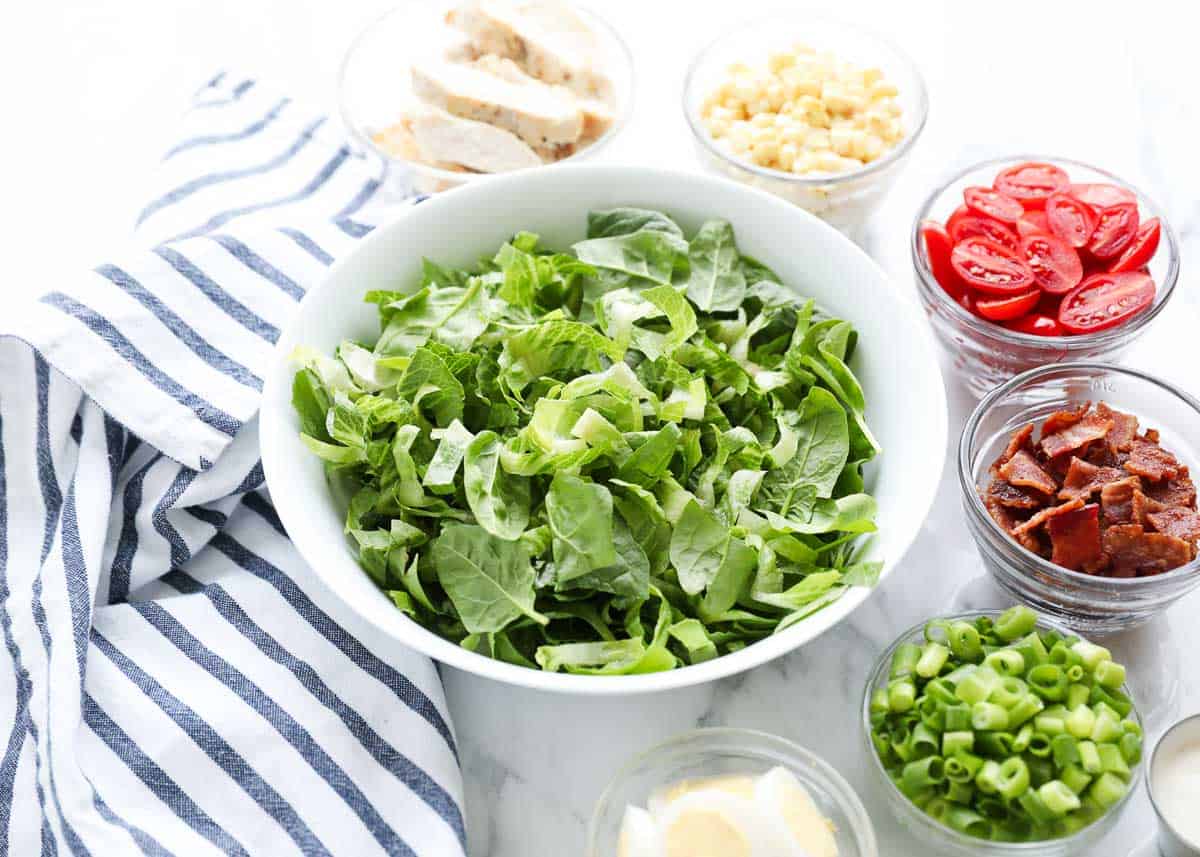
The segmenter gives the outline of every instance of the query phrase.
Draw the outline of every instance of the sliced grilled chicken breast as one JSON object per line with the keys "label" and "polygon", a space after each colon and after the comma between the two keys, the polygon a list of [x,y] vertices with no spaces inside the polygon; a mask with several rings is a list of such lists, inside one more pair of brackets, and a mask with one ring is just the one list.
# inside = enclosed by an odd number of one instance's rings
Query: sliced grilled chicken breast
{"label": "sliced grilled chicken breast", "polygon": [[511,132],[532,146],[552,146],[577,142],[583,134],[584,124],[583,114],[574,103],[548,88],[514,83],[475,67],[438,60],[416,63],[411,69],[412,89],[417,97],[456,116],[490,124]]}
{"label": "sliced grilled chicken breast", "polygon": [[478,172],[496,173],[542,165],[543,161],[528,144],[509,131],[481,122],[455,116],[443,110],[429,107],[413,114],[408,124],[422,160],[460,164]]}

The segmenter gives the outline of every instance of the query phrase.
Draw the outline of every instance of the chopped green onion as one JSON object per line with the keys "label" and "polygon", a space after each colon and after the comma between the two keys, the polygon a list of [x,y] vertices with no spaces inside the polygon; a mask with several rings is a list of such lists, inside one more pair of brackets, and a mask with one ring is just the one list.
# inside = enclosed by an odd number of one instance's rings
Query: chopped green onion
{"label": "chopped green onion", "polygon": [[1093,778],[1080,767],[1074,764],[1070,764],[1062,768],[1060,775],[1061,780],[1076,794],[1081,794]]}
{"label": "chopped green onion", "polygon": [[997,637],[1006,642],[1010,642],[1035,631],[1037,620],[1037,614],[1027,607],[1017,605],[1003,612],[995,621],[994,629]]}
{"label": "chopped green onion", "polygon": [[940,644],[931,642],[926,644],[921,650],[920,658],[915,665],[916,674],[925,678],[930,678],[938,675],[950,655],[950,649]]}
{"label": "chopped green onion", "polygon": [[1039,787],[1037,792],[1038,796],[1049,811],[1060,817],[1071,811],[1081,807],[1081,802],[1076,793],[1060,780],[1052,780]]}
{"label": "chopped green onion", "polygon": [[1008,711],[1000,705],[982,701],[974,703],[972,707],[972,724],[974,729],[992,731],[1002,730],[1008,727]]}
{"label": "chopped green onion", "polygon": [[1014,756],[1007,759],[999,765],[998,793],[1003,797],[1010,800],[1019,796],[1029,788],[1030,782],[1030,772],[1027,764],[1023,758]]}
{"label": "chopped green onion", "polygon": [[1114,744],[1098,744],[1097,749],[1101,763],[1101,768],[1103,772],[1115,774],[1125,780],[1130,779],[1130,769],[1121,751],[1120,747]]}
{"label": "chopped green onion", "polygon": [[1007,648],[993,651],[984,658],[983,665],[990,667],[1003,676],[1022,676],[1025,671],[1025,661],[1020,652]]}
{"label": "chopped green onion", "polygon": [[1124,795],[1128,788],[1127,784],[1118,777],[1111,773],[1103,773],[1097,778],[1088,791],[1088,795],[1094,799],[1100,806],[1106,809],[1118,802]]}
{"label": "chopped green onion", "polygon": [[902,643],[896,650],[893,656],[890,673],[890,677],[894,679],[903,678],[912,674],[921,655],[921,649],[913,643]]}
{"label": "chopped green onion", "polygon": [[942,735],[942,744],[941,749],[943,757],[950,757],[962,752],[970,752],[974,745],[974,733],[970,731],[958,731],[954,732],[947,732]]}
{"label": "chopped green onion", "polygon": [[900,789],[906,793],[915,792],[930,786],[939,785],[945,780],[944,761],[937,755],[910,762],[904,766],[901,776]]}

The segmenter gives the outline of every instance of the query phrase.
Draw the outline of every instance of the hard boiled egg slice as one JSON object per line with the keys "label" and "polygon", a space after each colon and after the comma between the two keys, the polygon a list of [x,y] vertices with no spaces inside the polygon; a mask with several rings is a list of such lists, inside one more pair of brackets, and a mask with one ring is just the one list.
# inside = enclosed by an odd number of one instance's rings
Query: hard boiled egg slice
{"label": "hard boiled egg slice", "polygon": [[660,833],[653,817],[646,810],[632,806],[628,806],[623,817],[617,852],[617,857],[662,857],[663,849]]}
{"label": "hard boiled egg slice", "polygon": [[802,857],[802,853],[789,839],[786,827],[759,809],[752,800],[719,790],[701,789],[681,795],[669,803],[658,820],[664,848],[663,857]]}
{"label": "hard boiled egg slice", "polygon": [[658,790],[651,794],[647,807],[652,815],[660,816],[670,804],[682,796],[701,790],[713,790],[720,791],[750,800],[754,798],[756,778],[748,775],[728,775],[717,777],[683,780]]}
{"label": "hard boiled egg slice", "polygon": [[755,800],[763,813],[784,819],[794,841],[810,857],[837,857],[838,851],[833,825],[818,809],[808,791],[791,772],[781,767],[775,767],[761,777],[755,785]]}

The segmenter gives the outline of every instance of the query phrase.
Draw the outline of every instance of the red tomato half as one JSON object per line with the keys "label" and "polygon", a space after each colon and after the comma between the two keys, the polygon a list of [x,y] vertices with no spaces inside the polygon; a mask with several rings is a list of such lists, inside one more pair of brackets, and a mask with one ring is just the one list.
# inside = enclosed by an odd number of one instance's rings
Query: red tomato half
{"label": "red tomato half", "polygon": [[1051,337],[1056,336],[1062,336],[1064,332],[1062,327],[1054,317],[1037,312],[1033,312],[1020,318],[1008,322],[1003,325],[1007,329],[1028,334]]}
{"label": "red tomato half", "polygon": [[958,299],[964,293],[965,285],[951,263],[952,243],[944,227],[935,221],[925,219],[920,226],[920,234],[924,243],[930,268],[936,280],[951,297]]}
{"label": "red tomato half", "polygon": [[1022,203],[1027,208],[1040,208],[1044,202],[1051,194],[1068,186],[1069,179],[1066,173],[1058,167],[1047,163],[1027,162],[1005,169],[999,173],[993,183],[995,189]]}
{"label": "red tomato half", "polygon": [[1027,292],[1035,283],[1033,274],[1018,255],[1006,246],[982,237],[972,237],[956,244],[950,257],[955,269],[968,285],[984,293],[1001,296],[1011,296]]}
{"label": "red tomato half", "polygon": [[1044,211],[1038,210],[1026,212],[1018,221],[1016,225],[1017,232],[1019,236],[1024,236],[1032,234],[1048,234],[1050,230],[1047,221]]}
{"label": "red tomato half", "polygon": [[1083,266],[1078,254],[1068,245],[1054,236],[1043,234],[1031,234],[1021,239],[1020,252],[1039,286],[1048,293],[1058,295],[1064,294],[1078,285],[1083,276]]}
{"label": "red tomato half", "polygon": [[1092,183],[1088,184],[1071,184],[1067,192],[1076,199],[1094,208],[1100,209],[1123,203],[1136,203],[1137,199],[1134,193],[1121,187],[1111,184]]}
{"label": "red tomato half", "polygon": [[1109,259],[1121,253],[1133,242],[1138,230],[1138,208],[1136,203],[1121,203],[1100,210],[1095,229],[1088,244],[1088,251],[1098,259]]}
{"label": "red tomato half", "polygon": [[957,244],[970,237],[983,237],[1016,250],[1018,245],[1017,236],[1009,227],[993,219],[975,214],[964,205],[958,208],[947,221],[946,228],[952,243]]}
{"label": "red tomato half", "polygon": [[1124,322],[1150,305],[1155,295],[1155,282],[1146,274],[1139,272],[1103,273],[1090,276],[1064,298],[1059,310],[1058,321],[1067,332],[1077,334],[1084,334],[1111,328]]}
{"label": "red tomato half", "polygon": [[1045,215],[1049,231],[1071,247],[1078,248],[1087,245],[1095,230],[1097,222],[1097,217],[1092,208],[1080,201],[1064,193],[1056,193],[1045,201]]}
{"label": "red tomato half", "polygon": [[992,321],[1008,321],[1022,317],[1031,311],[1037,304],[1040,298],[1040,291],[1035,288],[1026,293],[1011,297],[981,298],[976,299],[976,308],[979,315]]}
{"label": "red tomato half", "polygon": [[1154,255],[1160,240],[1161,232],[1160,221],[1156,218],[1151,218],[1140,225],[1133,241],[1116,261],[1110,266],[1109,271],[1114,273],[1137,270],[1147,264]]}
{"label": "red tomato half", "polygon": [[994,189],[982,187],[968,187],[963,192],[964,200],[967,207],[978,214],[1009,224],[1015,224],[1025,211],[1019,201]]}

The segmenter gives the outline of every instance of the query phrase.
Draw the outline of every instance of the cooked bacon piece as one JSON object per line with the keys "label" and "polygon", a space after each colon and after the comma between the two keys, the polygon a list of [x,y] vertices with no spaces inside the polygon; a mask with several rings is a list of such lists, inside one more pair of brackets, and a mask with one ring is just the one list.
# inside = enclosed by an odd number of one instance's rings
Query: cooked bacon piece
{"label": "cooked bacon piece", "polygon": [[1083,500],[1075,499],[1057,506],[1048,507],[1036,513],[1032,517],[1013,528],[1012,533],[1016,535],[1033,530],[1055,517],[1084,507]]}
{"label": "cooked bacon piece", "polygon": [[1062,488],[1058,493],[1059,499],[1086,499],[1106,484],[1124,479],[1128,476],[1123,470],[1112,467],[1101,467],[1073,456],[1065,476]]}
{"label": "cooked bacon piece", "polygon": [[1133,523],[1133,499],[1135,491],[1140,491],[1141,485],[1139,478],[1131,476],[1116,482],[1109,483],[1101,488],[1101,502],[1104,524],[1108,526]]}
{"label": "cooked bacon piece", "polygon": [[1197,495],[1196,488],[1189,476],[1187,467],[1181,467],[1179,476],[1161,483],[1152,483],[1145,488],[1148,496],[1168,507],[1174,507],[1192,509],[1196,507]]}
{"label": "cooked bacon piece", "polygon": [[1155,482],[1176,478],[1179,474],[1180,463],[1172,454],[1154,443],[1142,438],[1135,438],[1129,458],[1124,465],[1126,470]]}
{"label": "cooked bacon piece", "polygon": [[1191,510],[1178,508],[1164,508],[1146,515],[1148,522],[1157,532],[1194,543],[1200,539],[1200,515]]}
{"label": "cooked bacon piece", "polygon": [[1045,552],[1039,533],[1030,531],[1018,533],[1013,531],[1022,524],[1022,519],[1009,508],[1001,504],[995,496],[989,493],[985,498],[985,505],[994,521],[998,524],[1000,528],[1014,537],[1018,543],[1027,549],[1044,556]]}
{"label": "cooked bacon piece", "polygon": [[1043,438],[1069,428],[1082,420],[1091,406],[1091,402],[1087,401],[1073,410],[1064,410],[1053,413],[1043,422],[1041,437]]}
{"label": "cooked bacon piece", "polygon": [[1005,507],[1028,510],[1042,507],[1050,503],[1050,498],[1041,492],[1015,486],[1000,478],[994,478],[990,484],[988,490],[989,497],[994,498],[996,502]]}
{"label": "cooked bacon piece", "polygon": [[1147,533],[1142,526],[1135,524],[1108,527],[1103,533],[1102,542],[1103,551],[1111,558],[1110,575],[1117,577],[1131,577],[1157,574],[1176,568],[1189,562],[1193,555],[1192,545],[1180,538],[1159,533]]}
{"label": "cooked bacon piece", "polygon": [[1080,571],[1098,565],[1102,556],[1098,505],[1091,504],[1057,515],[1048,521],[1047,528],[1052,545],[1051,561],[1065,568]]}
{"label": "cooked bacon piece", "polygon": [[1016,486],[1032,488],[1046,494],[1052,494],[1057,490],[1058,486],[1054,479],[1039,465],[1035,458],[1026,451],[1022,449],[1016,452],[999,470],[999,475],[1011,484]]}
{"label": "cooked bacon piece", "polygon": [[1049,435],[1044,430],[1040,442],[1041,450],[1051,458],[1081,449],[1092,442],[1104,439],[1113,427],[1113,421],[1092,412],[1067,428]]}
{"label": "cooked bacon piece", "polygon": [[1160,443],[1160,432],[1156,429],[1147,429],[1143,436],[1146,441],[1156,444]]}
{"label": "cooked bacon piece", "polygon": [[1162,511],[1165,507],[1160,503],[1144,494],[1142,490],[1135,489],[1132,496],[1131,509],[1131,522],[1139,524],[1148,528],[1148,516],[1153,513]]}
{"label": "cooked bacon piece", "polygon": [[1108,438],[1108,446],[1112,449],[1118,451],[1129,451],[1137,434],[1139,422],[1136,416],[1113,410],[1106,403],[1102,402],[1096,407],[1096,413],[1113,421],[1114,426]]}
{"label": "cooked bacon piece", "polygon": [[996,464],[1001,465],[1005,464],[1015,456],[1018,451],[1025,450],[1031,452],[1033,451],[1033,445],[1031,441],[1035,426],[1031,423],[1024,426],[1014,433],[1004,453]]}

